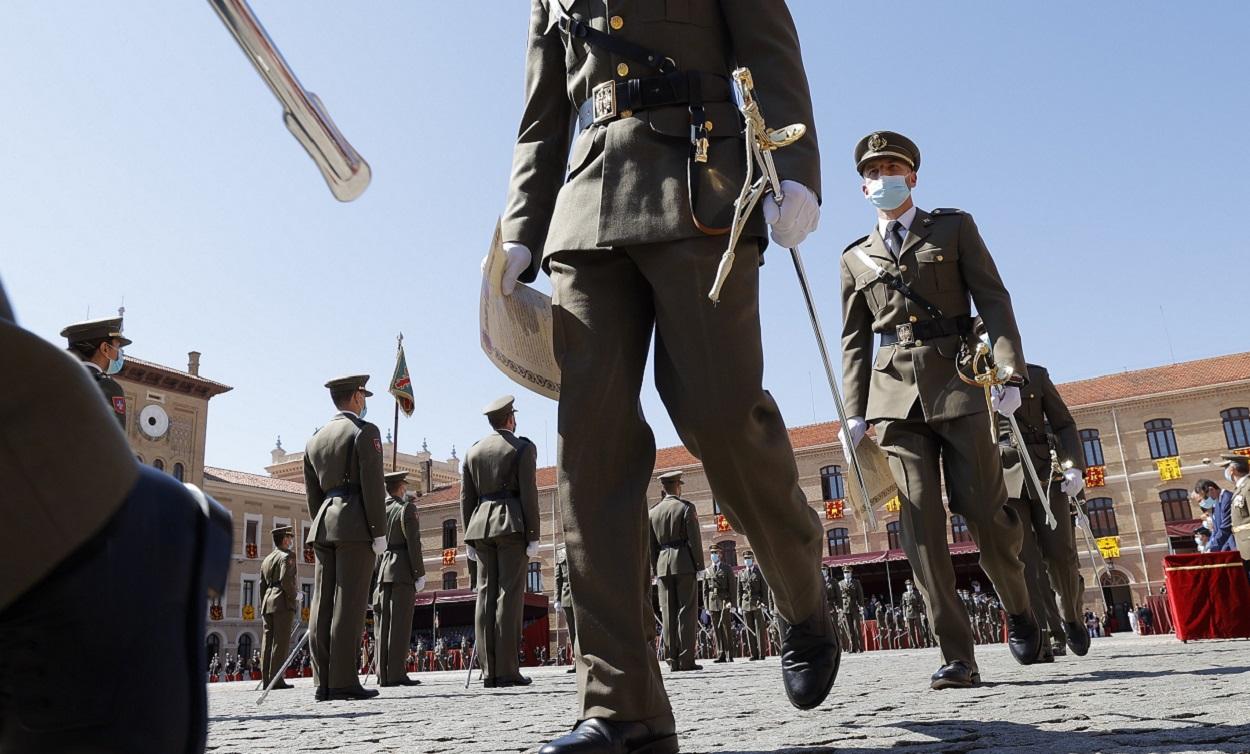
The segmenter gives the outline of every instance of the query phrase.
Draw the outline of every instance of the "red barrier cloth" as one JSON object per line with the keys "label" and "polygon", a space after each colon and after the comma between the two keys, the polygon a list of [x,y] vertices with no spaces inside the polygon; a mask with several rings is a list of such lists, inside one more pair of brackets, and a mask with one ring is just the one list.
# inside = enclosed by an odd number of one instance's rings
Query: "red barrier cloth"
{"label": "red barrier cloth", "polygon": [[1152,628],[1150,633],[1157,634],[1173,633],[1173,622],[1171,618],[1170,607],[1167,596],[1147,596],[1146,603],[1152,614]]}
{"label": "red barrier cloth", "polygon": [[1172,621],[1178,638],[1182,640],[1224,638],[1250,638],[1250,584],[1238,552],[1233,551],[1199,554],[1168,555],[1164,557],[1164,570]]}

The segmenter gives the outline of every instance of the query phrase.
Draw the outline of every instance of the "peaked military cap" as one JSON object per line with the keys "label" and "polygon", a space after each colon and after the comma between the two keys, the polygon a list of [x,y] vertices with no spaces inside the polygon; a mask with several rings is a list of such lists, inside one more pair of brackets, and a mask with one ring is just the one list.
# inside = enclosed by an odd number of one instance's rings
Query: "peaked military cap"
{"label": "peaked military cap", "polygon": [[683,471],[669,471],[658,476],[658,480],[663,483],[669,483],[681,481],[683,475]]}
{"label": "peaked military cap", "polygon": [[69,325],[60,332],[61,337],[65,337],[69,345],[86,341],[100,341],[120,338],[122,347],[129,345],[133,342],[122,335],[122,327],[123,319],[119,317],[111,317],[84,321]]}
{"label": "peaked military cap", "polygon": [[1221,459],[1224,459],[1218,464],[1221,466],[1227,466],[1235,463],[1241,466],[1250,465],[1250,457],[1234,453],[1226,453],[1221,455]]}
{"label": "peaked military cap", "polygon": [[283,525],[272,528],[272,534],[285,536],[286,535],[294,535],[294,530],[292,525]]}
{"label": "peaked military cap", "polygon": [[515,412],[514,404],[515,398],[511,395],[505,395],[487,404],[481,412],[489,418],[500,416]]}
{"label": "peaked military cap", "polygon": [[406,482],[409,471],[392,471],[384,474],[385,482],[388,486],[397,483]]}
{"label": "peaked military cap", "polygon": [[722,548],[719,543],[714,543],[709,547],[709,551],[720,552]]}
{"label": "peaked military cap", "polygon": [[865,163],[871,160],[884,157],[893,157],[901,159],[910,164],[913,170],[918,170],[921,161],[919,148],[910,139],[898,133],[890,131],[876,131],[862,138],[855,146],[854,155],[857,172],[861,172]]}
{"label": "peaked military cap", "polygon": [[370,397],[374,393],[364,388],[370,378],[370,375],[350,375],[333,379],[325,383],[325,387],[332,391],[357,389],[363,390],[366,397]]}
{"label": "peaked military cap", "polygon": [[752,550],[748,549],[746,550],[745,550],[743,554],[744,558],[747,557],[754,557],[754,554]]}

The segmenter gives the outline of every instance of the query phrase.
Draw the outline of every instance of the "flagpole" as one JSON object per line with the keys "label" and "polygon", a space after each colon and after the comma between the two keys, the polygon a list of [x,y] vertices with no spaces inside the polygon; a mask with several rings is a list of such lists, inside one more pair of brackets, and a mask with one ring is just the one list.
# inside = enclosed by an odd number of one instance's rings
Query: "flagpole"
{"label": "flagpole", "polygon": [[[392,472],[397,471],[397,457],[398,437],[399,415],[400,407],[399,402],[399,398],[393,395],[395,403],[393,426],[392,465]],[[397,352],[402,352],[402,345],[403,335],[400,333],[397,340]]]}

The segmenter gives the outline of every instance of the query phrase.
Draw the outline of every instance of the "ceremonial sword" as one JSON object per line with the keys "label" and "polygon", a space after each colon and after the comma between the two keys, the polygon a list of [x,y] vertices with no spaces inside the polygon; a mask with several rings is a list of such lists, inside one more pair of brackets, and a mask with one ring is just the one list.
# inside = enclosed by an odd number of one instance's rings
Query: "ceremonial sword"
{"label": "ceremonial sword", "polygon": [[[771,192],[773,201],[780,206],[784,198],[772,153],[776,149],[792,144],[806,133],[806,125],[799,123],[772,130],[767,128],[758,102],[755,98],[753,79],[749,68],[739,67],[732,72],[734,97],[745,123],[746,175],[742,189],[734,205],[734,216],[727,248],[723,255],[708,297],[714,304],[719,301],[722,288],[734,263],[736,247],[749,216],[764,193]],[[813,296],[798,246],[789,249],[802,292],[841,426],[847,427],[847,414],[835,377]],[[862,497],[857,501],[852,495],[852,503],[867,528],[876,529],[877,523],[868,489],[855,447],[847,430],[845,434],[844,451]],[[758,165],[761,174],[757,179],[754,174]]]}

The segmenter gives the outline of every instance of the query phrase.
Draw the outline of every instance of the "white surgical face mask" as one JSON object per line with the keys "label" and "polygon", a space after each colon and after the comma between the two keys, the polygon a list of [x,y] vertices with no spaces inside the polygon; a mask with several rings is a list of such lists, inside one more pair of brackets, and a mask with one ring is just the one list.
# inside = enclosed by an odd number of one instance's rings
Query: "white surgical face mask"
{"label": "white surgical face mask", "polygon": [[867,192],[867,199],[877,208],[883,210],[893,210],[902,205],[908,198],[910,194],[910,189],[907,185],[906,176],[898,175],[883,176],[878,179],[871,179],[866,182]]}
{"label": "white surgical face mask", "polygon": [[720,557],[718,554],[715,554],[711,555],[711,560],[713,564],[718,564],[720,561]]}
{"label": "white surgical face mask", "polygon": [[1233,479],[1231,466],[1226,466],[1224,470],[1224,475],[1225,479],[1231,483]]}

